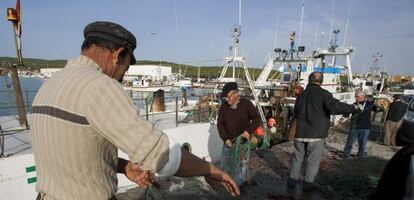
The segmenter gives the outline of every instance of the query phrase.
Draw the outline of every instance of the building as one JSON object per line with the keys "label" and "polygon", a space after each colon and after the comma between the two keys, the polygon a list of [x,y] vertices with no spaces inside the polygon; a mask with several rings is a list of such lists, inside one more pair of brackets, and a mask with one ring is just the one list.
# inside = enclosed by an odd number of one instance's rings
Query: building
{"label": "building", "polygon": [[125,74],[124,79],[132,81],[133,80],[140,80],[144,78],[148,78],[154,81],[167,81],[168,79],[172,74],[172,68],[168,66],[148,65],[131,65],[128,70]]}
{"label": "building", "polygon": [[41,68],[40,70],[39,77],[46,78],[50,78],[55,74],[60,71],[64,69],[62,68]]}

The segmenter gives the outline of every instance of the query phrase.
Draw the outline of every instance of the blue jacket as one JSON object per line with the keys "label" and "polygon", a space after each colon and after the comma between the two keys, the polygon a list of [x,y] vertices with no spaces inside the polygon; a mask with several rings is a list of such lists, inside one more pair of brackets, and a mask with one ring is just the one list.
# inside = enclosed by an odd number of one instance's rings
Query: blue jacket
{"label": "blue jacket", "polygon": [[[369,101],[365,100],[366,101],[359,103],[362,104],[365,102],[365,107],[361,110],[354,111],[351,118],[351,123],[350,128],[353,129],[370,129],[371,127],[371,114],[373,111],[376,112],[379,110],[377,106],[373,103]],[[355,102],[354,104],[357,105],[359,104]]]}

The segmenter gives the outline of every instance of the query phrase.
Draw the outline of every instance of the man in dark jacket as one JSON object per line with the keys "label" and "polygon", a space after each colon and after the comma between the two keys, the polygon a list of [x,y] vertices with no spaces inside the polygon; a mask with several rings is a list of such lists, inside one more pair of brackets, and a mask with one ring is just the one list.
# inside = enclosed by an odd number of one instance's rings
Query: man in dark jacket
{"label": "man in dark jacket", "polygon": [[345,159],[350,156],[352,149],[353,144],[358,137],[358,143],[359,147],[358,152],[358,157],[363,158],[365,154],[365,150],[368,139],[369,133],[371,126],[371,113],[379,111],[379,108],[373,103],[365,99],[365,94],[362,90],[355,93],[356,102],[354,103],[358,108],[358,110],[354,112],[351,118],[351,123],[349,132],[343,155]]}
{"label": "man in dark jacket", "polygon": [[330,115],[351,113],[355,108],[354,106],[341,102],[333,97],[333,95],[326,90],[322,89],[321,85],[323,81],[323,74],[320,72],[312,72],[309,77],[309,83],[304,91],[300,95],[297,100],[294,107],[294,113],[297,123],[296,137],[294,141],[294,151],[292,159],[292,165],[288,182],[288,187],[294,187],[300,176],[301,167],[304,160],[306,164],[304,181],[303,186],[304,191],[312,188],[314,182],[319,169],[319,165],[322,158],[325,145],[325,138],[327,137],[330,124]]}
{"label": "man in dark jacket", "polygon": [[400,100],[400,95],[395,95],[394,97],[394,101],[391,103],[387,114],[385,128],[384,144],[387,145],[396,145],[396,138],[397,132],[400,127],[402,123],[402,118],[407,108],[407,104],[402,103]]}

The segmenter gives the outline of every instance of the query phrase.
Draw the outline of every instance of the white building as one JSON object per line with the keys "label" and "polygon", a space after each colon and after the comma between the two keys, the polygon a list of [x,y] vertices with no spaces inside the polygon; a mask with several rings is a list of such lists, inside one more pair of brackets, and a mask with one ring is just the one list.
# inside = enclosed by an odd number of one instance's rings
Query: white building
{"label": "white building", "polygon": [[124,79],[127,80],[140,80],[144,78],[150,78],[151,80],[158,81],[167,81],[168,79],[172,74],[172,68],[168,66],[148,65],[131,65],[128,70],[125,74]]}
{"label": "white building", "polygon": [[56,73],[64,69],[62,68],[42,68],[41,67],[39,76],[43,78],[50,78]]}

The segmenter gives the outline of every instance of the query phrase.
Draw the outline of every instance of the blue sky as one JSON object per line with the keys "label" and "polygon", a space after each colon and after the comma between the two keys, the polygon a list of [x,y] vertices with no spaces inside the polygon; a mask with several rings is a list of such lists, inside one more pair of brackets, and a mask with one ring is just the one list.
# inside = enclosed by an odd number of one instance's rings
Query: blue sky
{"label": "blue sky", "polygon": [[[91,1],[81,0],[39,0],[33,1],[21,0],[23,12],[23,56],[30,58],[57,59],[67,59],[79,55],[81,42],[83,41],[83,29],[88,23],[98,20],[106,20],[120,23],[136,35],[138,43],[135,55],[138,60],[162,60],[200,65],[218,65],[223,63],[222,59],[231,43],[231,27],[238,22],[238,0],[124,0],[120,1],[110,0]],[[356,51],[352,61],[353,69],[358,72],[367,71],[373,62],[373,54],[379,52],[383,55],[379,64],[391,74],[407,74],[414,75],[414,67],[411,59],[414,55],[414,0],[351,0],[351,14],[346,46],[353,46]],[[265,64],[268,53],[274,48],[277,19],[279,19],[276,43],[278,47],[288,48],[289,44],[288,36],[291,31],[299,32],[302,0],[242,0],[242,24],[241,47],[247,56],[249,66],[261,67]],[[305,12],[303,24],[302,42],[308,52],[313,49],[328,44],[328,35],[331,16],[332,0],[305,0]],[[15,51],[10,23],[3,17],[0,21],[0,56],[15,56]],[[339,44],[342,44],[349,7],[349,0],[335,0],[335,16],[334,29],[340,29]],[[6,7],[15,7],[15,0],[1,0],[0,5],[0,16],[6,16]],[[316,43],[315,41],[316,23],[319,24]]]}

